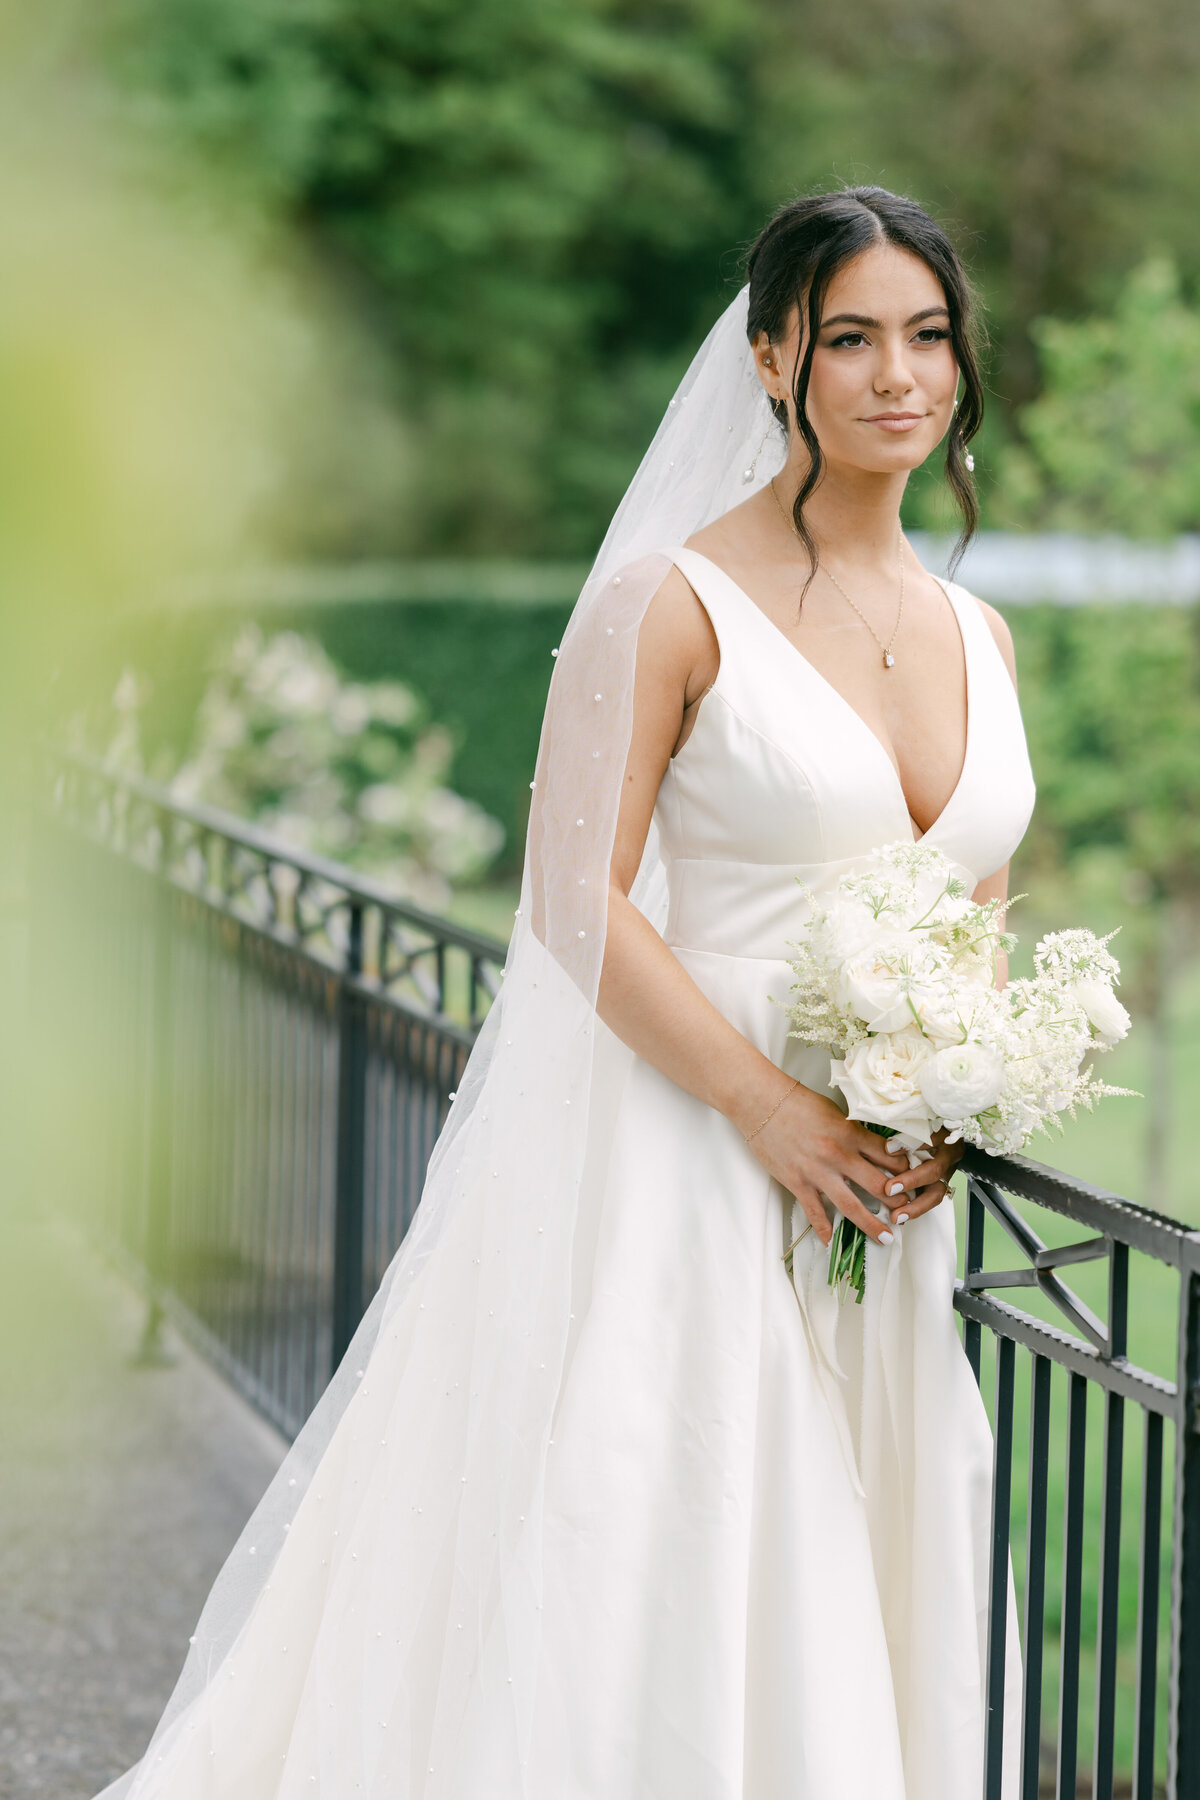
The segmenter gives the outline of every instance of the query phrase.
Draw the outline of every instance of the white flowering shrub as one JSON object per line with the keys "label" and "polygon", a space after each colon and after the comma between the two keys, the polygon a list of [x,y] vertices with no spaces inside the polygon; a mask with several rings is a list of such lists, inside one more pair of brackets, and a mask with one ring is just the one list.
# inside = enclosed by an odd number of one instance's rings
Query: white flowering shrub
{"label": "white flowering shrub", "polygon": [[291,630],[267,636],[255,625],[241,630],[215,667],[197,714],[192,746],[168,785],[179,799],[203,801],[239,814],[297,847],[347,864],[427,908],[444,907],[453,885],[479,879],[502,848],[505,833],[496,820],[448,786],[454,744],[448,732],[429,720],[424,705],[407,685],[391,680],[357,682],[345,680],[316,641]]}

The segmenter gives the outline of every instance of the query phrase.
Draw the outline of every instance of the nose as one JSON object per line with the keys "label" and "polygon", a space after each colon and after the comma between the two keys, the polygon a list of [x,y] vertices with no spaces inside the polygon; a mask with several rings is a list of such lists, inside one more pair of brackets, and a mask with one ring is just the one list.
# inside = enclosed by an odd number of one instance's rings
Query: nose
{"label": "nose", "polygon": [[907,339],[902,335],[888,335],[883,339],[881,360],[875,376],[874,387],[876,392],[882,395],[906,395],[914,388],[915,381],[907,359]]}

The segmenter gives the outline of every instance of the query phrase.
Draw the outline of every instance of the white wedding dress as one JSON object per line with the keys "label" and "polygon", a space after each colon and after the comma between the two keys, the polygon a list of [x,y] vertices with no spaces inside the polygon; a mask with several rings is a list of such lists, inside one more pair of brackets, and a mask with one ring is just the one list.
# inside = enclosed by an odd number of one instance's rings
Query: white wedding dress
{"label": "white wedding dress", "polygon": [[[139,1800],[429,1800],[974,1800],[981,1792],[992,1439],[952,1314],[955,1220],[949,1204],[899,1230],[891,1250],[870,1247],[866,1304],[839,1304],[825,1285],[824,1254],[812,1232],[797,1247],[794,1288],[781,1257],[795,1229],[792,1204],[726,1121],[599,1029],[565,1344],[540,1492],[536,1670],[519,1766],[512,1750],[503,1646],[452,1600],[456,1536],[449,1520],[420,1520],[413,1482],[441,1456],[439,1384],[415,1337],[425,1295],[449,1308],[470,1286],[474,1228],[450,1228],[390,1320],[294,1514],[281,1553],[228,1653],[205,1669],[201,1689],[118,1790]],[[826,1093],[829,1055],[788,1041],[786,945],[797,915],[797,877],[820,886],[877,846],[913,835],[899,776],[873,731],[725,573],[697,552],[674,554],[707,609],[720,645],[720,671],[661,787],[655,818],[670,889],[665,938],[717,1008],[782,1068]],[[975,882],[1008,860],[1030,819],[1034,790],[1014,687],[976,601],[948,585],[967,660],[968,726],[965,760],[953,795],[927,836]],[[429,1750],[440,1686],[458,1668],[465,1699],[450,1749]],[[1015,1728],[1020,1672],[1011,1597],[1006,1735]],[[417,1609],[400,1668],[388,1653],[401,1604]],[[423,1529],[434,1551],[404,1560]],[[1010,1747],[1005,1794],[1015,1793],[1016,1758]],[[500,1495],[482,1492],[483,1522]]]}

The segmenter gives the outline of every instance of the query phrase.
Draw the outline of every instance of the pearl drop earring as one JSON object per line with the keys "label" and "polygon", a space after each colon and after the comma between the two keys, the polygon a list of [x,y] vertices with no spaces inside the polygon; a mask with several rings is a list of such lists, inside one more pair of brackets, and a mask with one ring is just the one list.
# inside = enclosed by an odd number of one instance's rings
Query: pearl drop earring
{"label": "pearl drop earring", "polygon": [[743,485],[750,484],[756,477],[757,464],[771,431],[771,427],[775,422],[773,411],[769,416],[765,430],[749,466],[742,471],[741,480]]}
{"label": "pearl drop earring", "polygon": [[973,453],[969,451],[965,451],[964,460],[967,471],[973,473],[975,469],[975,459]]}

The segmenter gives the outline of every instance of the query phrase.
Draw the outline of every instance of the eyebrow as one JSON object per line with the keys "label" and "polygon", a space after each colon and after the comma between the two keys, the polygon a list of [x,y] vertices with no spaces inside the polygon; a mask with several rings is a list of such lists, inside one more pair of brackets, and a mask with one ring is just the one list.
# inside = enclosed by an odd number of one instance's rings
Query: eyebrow
{"label": "eyebrow", "polygon": [[[847,323],[875,329],[883,329],[879,320],[863,315],[844,313],[825,319],[819,328],[823,330],[828,327],[837,324]],[[904,322],[906,328],[932,317],[939,316],[949,317],[948,307],[934,306],[914,314]]]}

